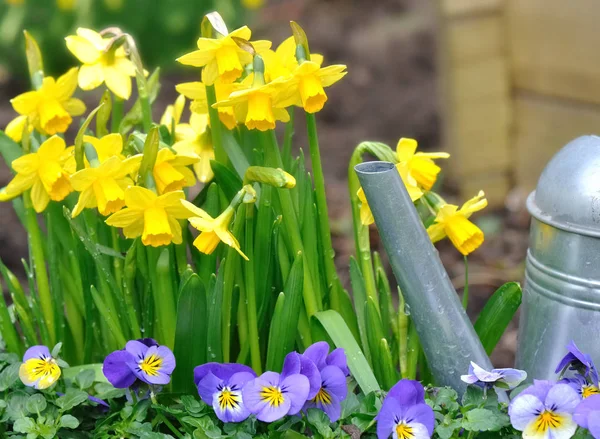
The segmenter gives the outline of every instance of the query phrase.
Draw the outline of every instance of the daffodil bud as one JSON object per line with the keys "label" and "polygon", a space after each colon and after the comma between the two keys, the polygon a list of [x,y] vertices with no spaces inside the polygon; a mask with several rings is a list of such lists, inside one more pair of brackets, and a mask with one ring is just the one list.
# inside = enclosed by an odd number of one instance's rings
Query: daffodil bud
{"label": "daffodil bud", "polygon": [[265,67],[263,59],[260,55],[255,55],[253,61],[254,81],[253,86],[258,87],[264,85],[265,81],[264,77]]}
{"label": "daffodil bud", "polygon": [[41,87],[44,75],[43,70],[43,61],[40,49],[38,44],[31,34],[25,30],[24,32],[26,47],[26,55],[30,77],[34,89],[38,89]]}
{"label": "daffodil bud", "polygon": [[242,199],[242,203],[247,204],[251,204],[255,202],[256,202],[257,196],[256,192],[252,186],[248,184],[243,187],[244,195]]}
{"label": "daffodil bud", "polygon": [[250,182],[256,182],[270,185],[279,188],[292,188],[296,186],[296,181],[294,177],[280,168],[275,168],[254,166],[250,166],[247,170],[245,174],[244,180]]}
{"label": "daffodil bud", "polygon": [[92,144],[85,141],[84,145],[84,149],[85,155],[91,167],[98,167],[100,164],[96,150]]}
{"label": "daffodil bud", "polygon": [[429,204],[433,207],[436,212],[443,206],[447,204],[448,204],[440,195],[434,192],[430,191],[425,194],[425,197],[428,203]]}

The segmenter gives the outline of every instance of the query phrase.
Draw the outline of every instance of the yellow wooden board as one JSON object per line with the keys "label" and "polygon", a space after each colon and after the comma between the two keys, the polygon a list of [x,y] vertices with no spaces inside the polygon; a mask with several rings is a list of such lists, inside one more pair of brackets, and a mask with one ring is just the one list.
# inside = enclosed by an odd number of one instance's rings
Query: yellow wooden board
{"label": "yellow wooden board", "polygon": [[471,14],[476,14],[497,11],[501,9],[505,1],[503,0],[440,0],[442,13],[447,16],[453,16]]}
{"label": "yellow wooden board", "polygon": [[461,203],[469,199],[477,194],[479,190],[484,190],[488,203],[491,208],[500,208],[504,206],[507,195],[511,188],[511,181],[507,172],[500,173],[485,173],[473,174],[467,179],[460,182],[459,190],[461,198]]}
{"label": "yellow wooden board", "polygon": [[492,96],[508,96],[509,92],[509,83],[508,70],[505,57],[499,55],[471,63],[463,64],[451,67],[447,73],[449,76],[449,84],[448,97],[452,103],[461,102],[475,101]]}
{"label": "yellow wooden board", "polygon": [[470,16],[450,20],[446,20],[446,28],[443,35],[441,43],[443,50],[447,50],[447,55],[451,65],[462,65],[501,55],[505,52],[505,35],[504,18],[502,14],[496,14],[492,15],[482,15]]}
{"label": "yellow wooden board", "polygon": [[544,94],[591,102],[600,103],[600,53],[599,49],[600,21],[600,0],[579,0],[575,1],[557,0],[507,0],[506,12],[507,22],[507,34],[510,46],[512,74],[516,87]]}
{"label": "yellow wooden board", "polygon": [[514,110],[515,134],[514,151],[516,184],[528,190],[533,189],[537,183],[538,178],[546,164],[557,151],[568,142],[581,135],[600,133],[600,106],[584,105],[574,105],[572,102],[548,99],[543,97],[528,95],[518,95],[515,101]]}

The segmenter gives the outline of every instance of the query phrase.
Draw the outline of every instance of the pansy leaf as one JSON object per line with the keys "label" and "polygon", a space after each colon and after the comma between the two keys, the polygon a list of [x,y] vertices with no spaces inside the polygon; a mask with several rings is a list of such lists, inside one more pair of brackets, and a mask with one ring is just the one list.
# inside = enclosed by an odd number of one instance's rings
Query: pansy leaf
{"label": "pansy leaf", "polygon": [[27,411],[32,414],[36,414],[42,412],[46,408],[47,404],[45,397],[41,394],[33,394],[26,402],[25,407]]}
{"label": "pansy leaf", "polygon": [[33,419],[28,417],[23,417],[16,420],[13,425],[13,431],[21,433],[34,433],[36,429],[36,425]]}
{"label": "pansy leaf", "polygon": [[64,395],[58,398],[55,402],[58,407],[63,411],[67,411],[74,407],[83,403],[88,400],[88,394],[85,392],[77,389],[69,388]]}
{"label": "pansy leaf", "polygon": [[464,416],[461,424],[464,429],[471,431],[497,431],[502,428],[510,425],[510,420],[507,414],[482,408],[477,408],[467,412]]}
{"label": "pansy leaf", "polygon": [[79,420],[73,416],[68,414],[60,417],[59,422],[60,426],[64,428],[74,429],[78,427],[79,425]]}

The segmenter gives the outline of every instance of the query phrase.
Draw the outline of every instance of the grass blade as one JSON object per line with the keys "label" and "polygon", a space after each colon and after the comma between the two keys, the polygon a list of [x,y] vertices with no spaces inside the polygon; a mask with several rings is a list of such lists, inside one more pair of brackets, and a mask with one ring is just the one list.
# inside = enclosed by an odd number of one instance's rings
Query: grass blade
{"label": "grass blade", "polygon": [[357,318],[358,326],[362,348],[369,363],[369,364],[373,364],[371,361],[371,354],[369,349],[368,336],[366,326],[365,308],[367,301],[366,289],[363,277],[357,262],[352,256],[350,259],[350,278],[354,295],[354,305]]}
{"label": "grass blade", "polygon": [[207,339],[207,354],[206,358],[207,362],[221,362],[223,357],[222,352],[222,306],[224,282],[225,260],[223,260],[220,265],[217,277],[213,274],[209,283],[208,294],[208,307],[209,311],[208,316]]}

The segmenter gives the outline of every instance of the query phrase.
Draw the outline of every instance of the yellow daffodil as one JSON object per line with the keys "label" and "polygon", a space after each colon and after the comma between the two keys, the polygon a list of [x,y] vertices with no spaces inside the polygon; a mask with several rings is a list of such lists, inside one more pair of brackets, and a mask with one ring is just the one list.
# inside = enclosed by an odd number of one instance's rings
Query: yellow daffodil
{"label": "yellow daffodil", "polygon": [[360,220],[363,225],[369,225],[374,223],[374,218],[371,210],[363,190],[361,186],[357,192],[357,196],[360,202]]}
{"label": "yellow daffodil", "polygon": [[[190,108],[193,113],[204,114],[208,114],[208,106],[206,94],[206,87],[204,83],[200,82],[189,82],[176,85],[176,90],[187,98],[192,100]],[[242,84],[236,83],[223,83],[221,79],[217,79],[214,84],[216,98],[217,102],[226,100],[232,92],[245,88]],[[237,125],[237,121],[232,107],[218,108],[219,119],[229,130],[233,130]]]}
{"label": "yellow daffodil", "polygon": [[191,217],[190,212],[182,206],[181,202],[185,197],[183,191],[170,192],[160,196],[148,189],[135,186],[131,186],[125,190],[125,208],[113,214],[105,222],[112,227],[123,228],[124,237],[131,238],[142,236],[142,243],[147,246],[157,247],[174,243],[179,245],[182,241],[182,228],[177,220]]}
{"label": "yellow daffodil", "polygon": [[65,38],[67,47],[78,59],[83,64],[79,71],[78,80],[80,88],[84,90],[94,89],[105,83],[108,89],[121,99],[128,100],[131,94],[131,79],[136,73],[135,65],[128,58],[124,46],[119,47],[115,50],[107,50],[111,38],[106,38],[91,29],[78,28],[76,34]]}
{"label": "yellow daffodil", "polygon": [[314,113],[320,111],[328,99],[324,89],[338,81],[347,74],[345,65],[334,65],[322,68],[317,63],[310,61],[305,61],[293,70],[291,78],[286,81],[282,91],[287,97],[283,99],[280,105],[287,106],[293,104],[304,108],[307,113]]}
{"label": "yellow daffodil", "polygon": [[[294,72],[299,65],[296,56],[296,43],[294,37],[292,36],[282,42],[275,51],[269,49],[259,53],[264,58],[265,64],[265,78],[268,83],[280,77],[288,77]],[[323,62],[323,56],[319,54],[310,54],[310,60],[320,66]]]}
{"label": "yellow daffodil", "polygon": [[200,252],[211,255],[221,241],[222,242],[232,247],[246,260],[248,260],[247,256],[241,251],[239,243],[233,234],[229,231],[229,227],[234,217],[235,213],[233,206],[229,206],[216,218],[212,218],[208,213],[185,200],[181,200],[181,204],[190,211],[190,216],[188,220],[192,226],[201,232],[199,236],[194,240],[193,244]]}
{"label": "yellow daffodil", "polygon": [[71,176],[71,183],[75,191],[80,192],[79,199],[72,212],[72,218],[76,217],[85,208],[92,208],[97,207],[100,214],[106,216],[118,211],[125,205],[125,189],[133,184],[133,180],[128,176],[137,171],[141,162],[142,154],[123,160],[116,156],[112,156],[97,167],[92,167],[80,170]]}
{"label": "yellow daffodil", "polygon": [[175,103],[168,105],[163,114],[160,121],[160,125],[165,125],[170,133],[172,128],[172,127],[178,125],[185,106],[186,98],[184,95],[180,94],[175,101]]}
{"label": "yellow daffodil", "polygon": [[167,148],[159,150],[153,170],[153,175],[159,194],[163,194],[167,192],[178,191],[185,187],[193,186],[196,182],[193,172],[187,167],[198,162],[201,157],[190,151],[184,151],[176,154]]}
{"label": "yellow daffodil", "polygon": [[16,197],[31,188],[31,199],[34,208],[38,213],[44,211],[50,200],[61,201],[72,191],[69,175],[64,169],[64,165],[68,158],[65,153],[66,147],[64,140],[56,135],[42,143],[37,152],[24,155],[13,161],[11,165],[13,169],[17,174],[0,193],[0,201],[6,201]]}
{"label": "yellow daffodil", "polygon": [[[423,196],[423,191],[419,188],[415,179],[409,175],[407,170],[397,165],[396,168],[413,203]],[[357,196],[360,202],[360,220],[363,225],[369,225],[374,223],[374,218],[362,187],[357,192]]]}
{"label": "yellow daffodil", "polygon": [[430,153],[420,152],[416,152],[418,144],[416,140],[408,138],[401,138],[398,142],[396,150],[396,155],[399,165],[407,168],[411,176],[414,177],[418,184],[426,190],[430,190],[433,186],[441,169],[441,168],[434,163],[433,159],[442,159],[449,158],[450,154],[442,152]]}
{"label": "yellow daffodil", "polygon": [[78,1],[79,0],[57,0],[56,2],[59,9],[63,10],[64,11],[71,11],[75,9],[77,5]]}
{"label": "yellow daffodil", "polygon": [[289,122],[289,114],[283,105],[279,105],[280,96],[283,96],[280,92],[283,82],[278,80],[264,85],[257,85],[253,84],[255,74],[251,74],[242,82],[247,88],[231,93],[228,99],[218,102],[213,106],[216,108],[233,107],[234,112],[237,120],[243,121],[248,129],[256,129],[263,131],[274,129],[276,121]]}
{"label": "yellow daffodil", "polygon": [[[228,34],[214,39],[201,37],[197,42],[198,50],[187,54],[177,59],[177,61],[183,64],[198,67],[204,67],[202,71],[202,82],[208,85],[212,85],[219,76],[224,83],[230,83],[241,77],[243,72],[244,66],[252,62],[252,54],[239,47],[233,38],[249,41],[251,37],[251,31],[246,25],[233,31]],[[260,52],[269,48],[272,42],[262,41],[254,41],[251,43],[256,51]]]}
{"label": "yellow daffodil", "polygon": [[72,116],[78,116],[84,113],[86,108],[84,103],[80,100],[72,97],[77,87],[77,68],[73,68],[56,80],[51,77],[44,77],[41,89],[24,93],[12,99],[11,103],[15,111],[21,115],[28,116],[31,124],[43,134],[52,135],[65,132],[72,122]]}
{"label": "yellow daffodil", "polygon": [[250,9],[258,9],[264,5],[265,1],[266,0],[242,0],[242,4],[245,8]]}
{"label": "yellow daffodil", "polygon": [[24,115],[17,117],[10,122],[8,124],[5,129],[5,134],[14,141],[18,143],[22,140],[22,136],[26,126],[28,127],[28,132],[31,132],[31,128],[28,122],[28,117]]}
{"label": "yellow daffodil", "polygon": [[208,116],[205,114],[200,114],[192,113],[189,120],[189,124],[179,124],[176,128],[176,142],[172,148],[179,154],[187,155],[196,154],[201,159],[192,165],[197,178],[200,182],[205,183],[211,180],[214,175],[209,162],[215,158],[211,135],[208,129]]}
{"label": "yellow daffodil", "polygon": [[122,159],[126,157],[122,154],[123,146],[123,139],[121,135],[117,133],[110,133],[101,138],[97,138],[92,136],[84,136],[83,141],[93,145],[98,157],[98,160],[102,163],[113,156],[117,156]]}
{"label": "yellow daffodil", "polygon": [[478,195],[464,203],[460,210],[457,205],[446,204],[441,206],[436,216],[434,224],[430,225],[427,230],[432,242],[436,242],[448,236],[455,247],[465,256],[477,249],[484,241],[484,234],[479,228],[467,219],[475,212],[481,210],[487,206],[487,202],[484,192],[480,191]]}

